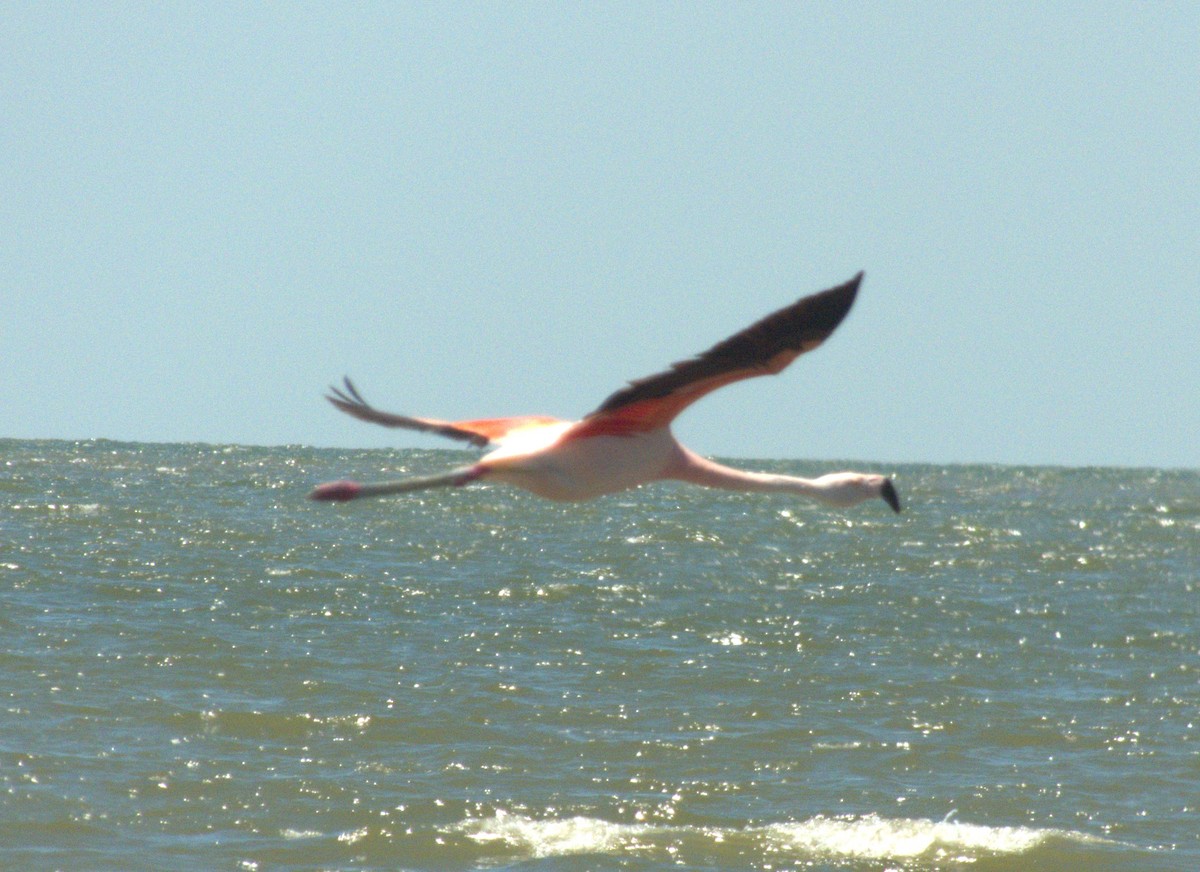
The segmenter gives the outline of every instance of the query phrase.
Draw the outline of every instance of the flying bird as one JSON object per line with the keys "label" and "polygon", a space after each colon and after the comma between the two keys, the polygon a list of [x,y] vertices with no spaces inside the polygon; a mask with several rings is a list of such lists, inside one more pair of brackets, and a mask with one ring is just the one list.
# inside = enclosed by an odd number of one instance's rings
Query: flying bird
{"label": "flying bird", "polygon": [[893,482],[884,475],[837,471],[814,479],[739,470],[708,460],[680,444],[670,430],[671,421],[692,403],[712,391],[742,379],[780,372],[800,355],[819,346],[843,320],[853,304],[862,279],[862,272],[844,284],[806,297],[766,317],[693,358],[673,364],[667,370],[629,383],[578,422],[535,416],[454,421],[403,416],[377,410],[365,400],[348,377],[341,388],[333,387],[327,398],[337,409],[362,420],[386,426],[434,433],[492,450],[474,463],[436,475],[373,483],[340,480],[319,485],[309,496],[314,500],[341,501],[447,486],[459,487],[478,481],[504,482],[552,500],[582,501],[659,480],[679,480],[703,486],[742,491],[788,493],[810,498],[834,507],[849,507],[871,498],[882,498],[896,513],[902,508]]}

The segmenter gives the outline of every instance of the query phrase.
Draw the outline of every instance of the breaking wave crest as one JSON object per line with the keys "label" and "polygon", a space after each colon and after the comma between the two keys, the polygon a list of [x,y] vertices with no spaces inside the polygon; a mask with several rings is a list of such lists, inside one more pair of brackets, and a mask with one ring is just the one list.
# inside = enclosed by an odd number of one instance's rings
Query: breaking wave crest
{"label": "breaking wave crest", "polygon": [[821,815],[804,821],[735,828],[641,823],[619,823],[583,816],[560,819],[539,819],[499,810],[494,816],[464,820],[453,829],[479,844],[502,848],[504,852],[534,858],[587,854],[667,855],[679,860],[692,856],[719,863],[722,857],[774,856],[780,859],[971,862],[986,858],[1026,855],[1041,848],[1055,848],[1077,858],[1088,851],[1117,847],[1118,843],[1081,833],[1061,829],[978,825],[947,820],[889,819],[875,815],[826,817]]}

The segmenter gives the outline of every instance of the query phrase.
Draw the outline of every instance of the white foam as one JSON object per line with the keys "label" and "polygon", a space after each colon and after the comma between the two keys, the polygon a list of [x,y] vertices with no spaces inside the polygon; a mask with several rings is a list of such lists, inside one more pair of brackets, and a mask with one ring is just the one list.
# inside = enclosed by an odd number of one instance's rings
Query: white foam
{"label": "white foam", "polygon": [[538,820],[500,810],[493,817],[466,820],[456,828],[476,841],[482,843],[500,842],[519,852],[537,858],[589,853],[616,853],[626,849],[651,827],[644,825],[619,824],[593,818],[573,817],[561,820],[550,819]]}
{"label": "white foam", "polygon": [[314,839],[323,837],[324,833],[313,830],[299,830],[290,828],[286,828],[279,833],[284,839],[291,840]]}
{"label": "white foam", "polygon": [[464,820],[453,829],[481,844],[498,843],[519,854],[535,859],[580,854],[616,854],[671,851],[685,842],[708,851],[732,843],[774,855],[795,854],[798,859],[807,857],[882,860],[925,859],[967,862],[984,857],[1025,854],[1053,838],[1081,845],[1112,845],[1109,841],[1081,833],[1055,829],[982,825],[921,819],[890,819],[875,815],[835,817],[818,816],[805,821],[743,828],[693,827],[666,824],[616,823],[597,818],[578,816],[562,819],[538,819],[499,810],[494,816]]}
{"label": "white foam", "polygon": [[866,859],[897,859],[921,857],[968,860],[974,857],[1025,853],[1042,844],[1052,836],[1071,836],[1063,831],[1022,827],[996,827],[947,821],[936,822],[922,819],[888,819],[873,815],[842,818],[819,817],[800,823],[771,825],[764,830],[767,839],[778,845],[786,845],[807,853]]}

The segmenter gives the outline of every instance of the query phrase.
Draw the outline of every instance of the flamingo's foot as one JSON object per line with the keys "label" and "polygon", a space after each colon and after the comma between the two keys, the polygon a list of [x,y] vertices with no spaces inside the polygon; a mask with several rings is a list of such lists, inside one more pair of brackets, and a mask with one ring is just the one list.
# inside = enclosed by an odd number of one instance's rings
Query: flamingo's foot
{"label": "flamingo's foot", "polygon": [[362,490],[362,485],[352,480],[340,480],[322,484],[315,488],[309,495],[310,499],[318,501],[346,501],[351,500],[359,496]]}

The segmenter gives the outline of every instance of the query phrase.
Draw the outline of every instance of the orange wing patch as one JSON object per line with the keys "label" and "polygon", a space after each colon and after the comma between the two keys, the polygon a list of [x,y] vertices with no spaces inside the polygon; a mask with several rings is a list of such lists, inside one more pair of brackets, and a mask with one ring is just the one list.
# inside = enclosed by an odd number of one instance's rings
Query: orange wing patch
{"label": "orange wing patch", "polygon": [[662,397],[635,400],[608,411],[594,413],[581,421],[567,433],[566,439],[584,438],[594,436],[624,436],[653,431],[667,426],[687,407],[708,393],[733,382],[760,375],[775,374],[785,368],[803,351],[784,351],[760,365],[729,371],[687,384]]}
{"label": "orange wing patch", "polygon": [[450,426],[457,430],[475,434],[490,442],[500,442],[509,436],[520,431],[563,423],[560,419],[547,416],[533,416],[514,417],[451,422]]}

